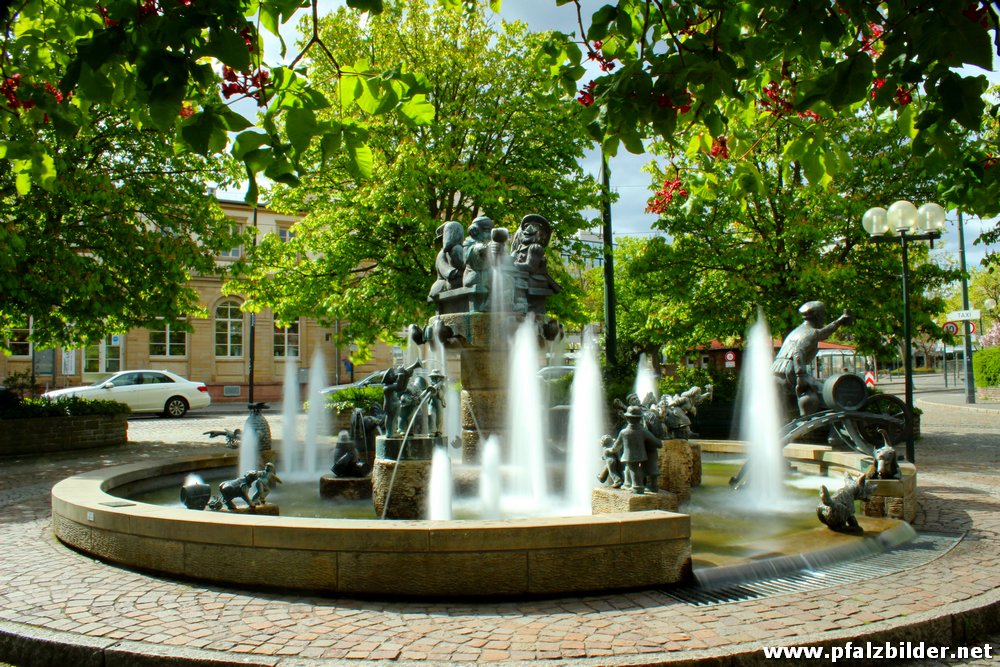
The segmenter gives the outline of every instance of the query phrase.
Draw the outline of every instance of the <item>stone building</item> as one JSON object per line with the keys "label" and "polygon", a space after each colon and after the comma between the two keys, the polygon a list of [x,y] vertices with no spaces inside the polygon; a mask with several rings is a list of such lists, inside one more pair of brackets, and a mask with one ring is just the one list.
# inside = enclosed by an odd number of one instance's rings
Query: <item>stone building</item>
{"label": "stone building", "polygon": [[[240,310],[243,298],[221,294],[223,279],[213,277],[194,277],[192,284],[209,314],[208,318],[190,318],[191,332],[179,331],[166,321],[158,328],[132,330],[125,334],[107,336],[101,341],[80,349],[37,350],[25,339],[11,341],[12,355],[0,355],[0,380],[11,374],[34,369],[38,385],[45,389],[94,383],[120,370],[153,368],[172,371],[191,380],[205,382],[214,401],[246,402],[249,397],[249,372],[251,328],[254,341],[254,401],[279,401],[287,363],[296,363],[300,383],[305,383],[317,350],[321,353],[329,385],[351,382],[351,375],[344,363],[352,350],[336,345],[336,330],[319,326],[314,320],[303,318],[289,327],[276,327],[269,309],[252,316]],[[256,214],[256,223],[260,236],[273,233],[288,239],[297,218],[258,207]],[[354,379],[360,379],[372,371],[388,367],[402,351],[378,342],[368,363],[354,367]],[[254,225],[254,208],[240,202],[220,201],[225,214],[242,229]],[[221,263],[232,262],[241,256],[243,249],[238,247],[221,254],[217,261]]]}

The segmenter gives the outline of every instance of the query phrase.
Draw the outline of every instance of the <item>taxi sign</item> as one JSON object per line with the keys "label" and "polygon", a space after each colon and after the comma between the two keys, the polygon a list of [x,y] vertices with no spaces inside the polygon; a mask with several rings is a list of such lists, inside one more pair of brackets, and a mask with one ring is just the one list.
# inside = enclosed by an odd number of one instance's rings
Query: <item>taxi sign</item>
{"label": "taxi sign", "polygon": [[949,320],[978,320],[981,316],[981,311],[978,309],[969,309],[967,310],[960,310],[949,312],[947,316]]}

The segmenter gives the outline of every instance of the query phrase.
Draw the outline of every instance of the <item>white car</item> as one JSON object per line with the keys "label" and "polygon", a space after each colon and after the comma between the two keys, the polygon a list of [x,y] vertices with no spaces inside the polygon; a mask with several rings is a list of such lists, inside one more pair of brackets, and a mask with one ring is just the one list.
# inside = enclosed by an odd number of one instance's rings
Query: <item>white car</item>
{"label": "white car", "polygon": [[119,372],[93,385],[67,388],[46,392],[44,397],[56,400],[71,397],[117,401],[127,405],[136,413],[159,413],[167,417],[181,417],[190,409],[207,407],[211,402],[206,385],[201,382],[194,382],[168,371],[158,370],[130,370]]}

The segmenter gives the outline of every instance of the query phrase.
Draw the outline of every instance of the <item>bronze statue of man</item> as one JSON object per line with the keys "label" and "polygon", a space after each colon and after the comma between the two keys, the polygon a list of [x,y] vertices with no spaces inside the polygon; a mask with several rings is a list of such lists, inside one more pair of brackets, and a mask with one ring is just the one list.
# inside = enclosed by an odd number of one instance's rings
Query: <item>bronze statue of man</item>
{"label": "bronze statue of man", "polygon": [[817,355],[820,341],[825,340],[840,327],[853,321],[853,317],[849,311],[845,311],[837,320],[825,326],[825,305],[819,301],[811,301],[802,305],[799,309],[804,321],[786,337],[771,367],[782,391],[787,395],[794,396],[801,416],[806,416],[818,410],[820,403],[820,386],[811,373],[810,369]]}

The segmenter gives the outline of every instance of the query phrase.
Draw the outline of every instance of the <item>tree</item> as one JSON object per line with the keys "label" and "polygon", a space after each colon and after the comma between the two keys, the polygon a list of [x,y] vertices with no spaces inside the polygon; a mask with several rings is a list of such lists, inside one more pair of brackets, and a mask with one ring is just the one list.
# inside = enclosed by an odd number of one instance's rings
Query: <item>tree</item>
{"label": "tree", "polygon": [[[900,257],[896,246],[871,244],[858,221],[872,201],[893,201],[907,194],[919,200],[933,188],[908,150],[907,137],[883,118],[860,116],[852,120],[805,118],[800,122],[822,126],[817,131],[839,138],[841,145],[828,158],[851,162],[852,168],[814,184],[806,175],[810,168],[802,151],[803,135],[765,115],[730,121],[728,143],[709,142],[704,135],[692,135],[683,154],[674,150],[668,142],[656,146],[670,164],[652,166],[654,183],[665,183],[649,203],[650,210],[662,214],[655,226],[668,235],[647,240],[622,276],[639,284],[622,290],[659,296],[649,299],[644,331],[655,332],[675,357],[713,339],[728,340],[742,337],[760,307],[777,338],[801,322],[796,309],[807,300],[824,300],[832,317],[841,309],[850,309],[858,316],[855,325],[843,332],[863,351],[877,351],[890,342],[883,338],[884,332],[901,331],[902,299],[899,290]],[[943,303],[934,290],[955,276],[929,260],[926,244],[910,246],[910,298],[914,329],[941,332],[932,319]],[[691,192],[677,184],[683,177]]]}
{"label": "tree", "polygon": [[[588,110],[593,134],[612,155],[621,143],[632,153],[643,153],[645,141],[654,137],[675,144],[693,128],[703,129],[710,143],[727,137],[732,121],[763,113],[778,118],[853,116],[862,108],[896,117],[912,138],[912,152],[924,162],[928,174],[942,174],[938,193],[945,203],[986,216],[1000,211],[1000,170],[995,169],[995,148],[984,137],[968,135],[981,130],[987,77],[963,75],[958,69],[967,64],[991,70],[993,53],[1000,48],[997,14],[993,3],[962,0],[930,0],[926,2],[843,0],[833,3],[775,3],[764,0],[707,3],[691,1],[623,0],[601,6],[585,23],[581,0],[556,0],[558,5],[574,4],[579,18],[579,35],[563,35],[557,44],[568,55],[561,69],[562,83]],[[789,125],[804,140],[799,147],[807,178],[814,183],[826,180],[847,168],[838,157],[838,136],[815,132],[805,123]],[[605,73],[582,88],[578,81],[585,76],[579,44],[580,39],[588,57],[598,62]],[[909,105],[914,99],[923,101],[918,114]],[[996,40],[996,48],[990,44],[991,28]]]}
{"label": "tree", "polygon": [[[150,324],[159,317],[173,320],[200,311],[196,293],[187,284],[193,274],[214,274],[216,253],[238,244],[206,184],[226,181],[225,164],[189,154],[176,155],[169,136],[152,128],[138,131],[129,119],[120,115],[101,114],[94,117],[94,125],[68,137],[42,129],[52,172],[56,173],[50,186],[19,193],[17,172],[0,171],[0,198],[3,208],[0,235],[0,346],[15,338],[14,329],[31,330],[30,339],[40,347],[81,345],[110,333]],[[28,139],[15,133],[14,141]]]}
{"label": "tree", "polygon": [[[578,166],[588,140],[576,105],[544,92],[548,73],[539,59],[545,38],[529,33],[522,24],[491,25],[482,9],[471,11],[443,8],[429,10],[423,1],[388,2],[383,13],[360,25],[346,9],[322,19],[319,32],[336,63],[358,58],[352,69],[378,71],[399,63],[396,76],[413,77],[431,122],[418,125],[399,115],[383,114],[364,80],[335,73],[325,61],[314,64],[323,96],[342,102],[302,122],[338,125],[346,132],[363,132],[369,148],[359,160],[370,165],[372,179],[354,181],[354,162],[320,147],[309,150],[301,161],[311,167],[298,187],[277,188],[270,206],[305,214],[289,244],[267,238],[247,258],[228,289],[249,295],[248,308],[271,307],[281,321],[308,315],[328,324],[344,318],[351,321],[345,337],[362,345],[430,315],[427,294],[433,279],[435,229],[445,221],[458,220],[466,224],[479,215],[488,215],[499,225],[513,228],[526,213],[541,213],[554,224],[554,242],[571,242],[573,233],[591,224],[580,213],[598,202],[596,185]],[[550,310],[563,319],[577,319],[579,290],[563,279],[564,292],[550,302]],[[558,247],[550,247],[550,271],[560,266]]]}

